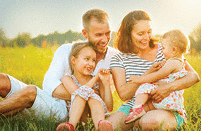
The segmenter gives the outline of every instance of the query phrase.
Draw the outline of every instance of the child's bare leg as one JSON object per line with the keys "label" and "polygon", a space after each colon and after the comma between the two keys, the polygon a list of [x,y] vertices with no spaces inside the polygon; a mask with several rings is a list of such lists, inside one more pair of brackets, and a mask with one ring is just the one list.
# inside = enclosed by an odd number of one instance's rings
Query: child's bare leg
{"label": "child's bare leg", "polygon": [[153,104],[152,101],[153,100],[148,100],[144,105],[144,110],[147,112],[151,110],[156,110],[156,109]]}
{"label": "child's bare leg", "polygon": [[146,101],[149,101],[149,94],[139,94],[135,96],[137,97],[136,98],[135,103],[133,107],[133,111],[129,113],[128,117],[126,118],[125,123],[130,123],[135,121],[141,117],[145,114],[146,114],[146,112],[152,109],[153,109],[153,105],[151,105],[152,103]]}
{"label": "child's bare leg", "polygon": [[70,114],[69,123],[71,123],[74,127],[75,129],[77,125],[77,124],[81,117],[85,108],[86,102],[85,100],[78,95],[76,95],[71,106],[71,110]]}
{"label": "child's bare leg", "polygon": [[90,98],[88,101],[88,102],[90,108],[92,117],[96,131],[98,128],[98,123],[100,120],[104,120],[105,119],[105,115],[103,107],[100,101],[96,100],[97,99]]}
{"label": "child's bare leg", "polygon": [[151,99],[149,98],[152,97],[148,94],[138,94],[136,97],[135,103],[134,106],[140,105],[144,105],[144,107],[143,107],[146,112],[151,110],[155,110],[156,109],[153,104]]}
{"label": "child's bare leg", "polygon": [[88,103],[86,102],[85,108],[82,115],[80,119],[80,123],[81,122],[87,123],[88,121],[88,119],[86,118],[90,117],[90,109]]}
{"label": "child's bare leg", "polygon": [[144,105],[147,101],[149,98],[149,94],[145,93],[140,94],[136,95],[135,103],[134,106],[140,105]]}

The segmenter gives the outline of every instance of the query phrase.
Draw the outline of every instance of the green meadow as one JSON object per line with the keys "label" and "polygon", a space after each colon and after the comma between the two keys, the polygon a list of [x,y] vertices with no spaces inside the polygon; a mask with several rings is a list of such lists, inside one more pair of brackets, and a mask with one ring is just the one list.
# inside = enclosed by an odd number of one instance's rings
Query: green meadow
{"label": "green meadow", "polygon": [[[27,84],[35,85],[42,88],[42,84],[43,78],[50,65],[54,53],[59,46],[54,46],[50,47],[40,48],[30,45],[25,48],[7,48],[9,47],[3,48],[0,47],[0,72],[8,74],[20,80]],[[58,123],[54,119],[50,118],[45,118],[41,120],[38,119],[33,116],[28,116],[19,114],[21,115],[14,116],[9,118],[0,118],[0,130],[3,131],[54,131]],[[181,130],[187,130],[192,131],[201,130],[201,81],[190,88],[186,89],[184,95],[185,103],[185,107],[188,115],[187,124],[183,126]],[[190,54],[186,55],[186,58],[188,61],[201,77],[201,53]],[[115,91],[113,95],[114,99],[114,111],[120,106],[122,102]],[[91,124],[85,126],[85,130],[90,130]]]}

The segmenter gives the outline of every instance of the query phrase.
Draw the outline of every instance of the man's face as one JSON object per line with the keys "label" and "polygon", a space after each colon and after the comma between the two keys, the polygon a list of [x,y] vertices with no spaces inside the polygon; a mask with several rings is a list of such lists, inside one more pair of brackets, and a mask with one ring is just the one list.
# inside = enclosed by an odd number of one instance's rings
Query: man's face
{"label": "man's face", "polygon": [[87,31],[85,30],[86,31],[85,38],[88,38],[89,43],[91,43],[96,51],[96,52],[101,53],[105,53],[107,49],[107,46],[110,40],[110,36],[111,32],[108,20],[104,20],[106,21],[103,23],[97,22],[95,18],[92,18],[91,20]]}

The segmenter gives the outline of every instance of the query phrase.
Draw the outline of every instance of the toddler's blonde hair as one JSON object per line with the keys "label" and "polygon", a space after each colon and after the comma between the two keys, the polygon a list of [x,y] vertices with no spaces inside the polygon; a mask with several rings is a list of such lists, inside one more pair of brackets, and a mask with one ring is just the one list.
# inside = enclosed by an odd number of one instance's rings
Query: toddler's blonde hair
{"label": "toddler's blonde hair", "polygon": [[166,38],[170,40],[171,44],[176,47],[178,47],[179,51],[178,53],[182,54],[187,53],[188,53],[188,52],[190,48],[190,42],[188,38],[181,30],[177,29],[173,30],[167,32],[163,35],[163,39],[167,39]]}

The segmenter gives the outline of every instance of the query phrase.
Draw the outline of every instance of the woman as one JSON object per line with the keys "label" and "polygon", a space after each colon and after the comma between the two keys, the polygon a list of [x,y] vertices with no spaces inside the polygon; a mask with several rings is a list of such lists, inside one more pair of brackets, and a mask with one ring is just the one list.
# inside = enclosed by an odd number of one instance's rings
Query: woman
{"label": "woman", "polygon": [[[161,66],[161,62],[164,58],[161,49],[162,49],[160,44],[155,44],[152,39],[152,29],[150,23],[150,19],[147,13],[143,11],[133,11],[126,15],[123,20],[120,27],[117,40],[115,44],[117,48],[122,52],[114,56],[111,62],[111,69],[116,89],[119,96],[123,101],[128,101],[128,102],[120,106],[120,108],[115,112],[107,119],[112,122],[115,129],[120,129],[124,130],[131,129],[133,125],[138,126],[143,130],[148,130],[159,129],[161,125],[163,130],[168,129],[173,130],[180,127],[184,122],[184,118],[180,116],[177,112],[173,112],[165,110],[153,110],[148,112],[142,117],[134,123],[129,124],[125,124],[124,122],[129,112],[133,105],[135,100],[134,95],[139,86],[140,85],[129,80],[134,75],[146,75],[154,70],[158,70]],[[199,76],[188,63],[185,59],[185,67],[188,72],[186,76],[181,79],[175,81],[170,83],[164,84],[159,85],[158,89],[151,92],[152,98],[155,102],[159,102],[169,95],[172,91],[184,89],[189,87],[199,81]],[[152,108],[149,103],[152,101],[148,101],[144,107],[145,108]]]}

